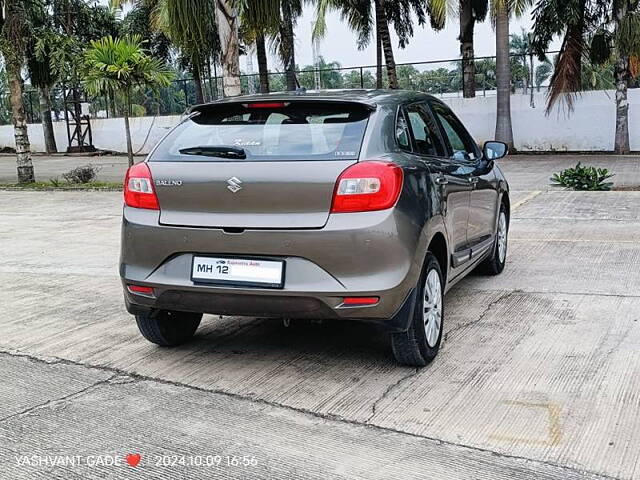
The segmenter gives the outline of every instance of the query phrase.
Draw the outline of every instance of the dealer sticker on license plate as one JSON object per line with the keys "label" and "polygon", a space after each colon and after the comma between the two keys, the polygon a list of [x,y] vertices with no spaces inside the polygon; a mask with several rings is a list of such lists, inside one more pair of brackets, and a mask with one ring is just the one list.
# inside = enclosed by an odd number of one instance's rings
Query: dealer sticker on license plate
{"label": "dealer sticker on license plate", "polygon": [[219,257],[204,257],[194,256],[192,267],[192,278],[193,282],[247,286],[255,286],[277,288],[282,288],[284,281],[284,261]]}

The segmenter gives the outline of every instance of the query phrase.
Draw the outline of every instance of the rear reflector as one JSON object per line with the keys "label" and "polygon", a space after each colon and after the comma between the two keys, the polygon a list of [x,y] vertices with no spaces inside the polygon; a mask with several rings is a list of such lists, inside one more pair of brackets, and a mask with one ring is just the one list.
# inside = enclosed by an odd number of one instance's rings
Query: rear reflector
{"label": "rear reflector", "polygon": [[149,295],[153,295],[154,291],[152,287],[135,285],[128,285],[128,288],[130,292],[140,294]]}
{"label": "rear reflector", "polygon": [[379,302],[379,297],[344,297],[342,305],[347,306],[359,306],[374,305]]}
{"label": "rear reflector", "polygon": [[331,212],[338,213],[361,212],[383,210],[393,207],[397,201],[403,186],[403,170],[394,163],[375,161],[365,161],[354,164],[341,173],[336,184]]}
{"label": "rear reflector", "polygon": [[141,162],[130,167],[126,173],[124,185],[124,201],[127,206],[138,208],[147,209],[159,210],[159,203],[156,195],[150,170],[146,162]]}
{"label": "rear reflector", "polygon": [[286,102],[258,102],[254,103],[249,103],[245,104],[246,108],[282,108],[288,105],[288,103]]}

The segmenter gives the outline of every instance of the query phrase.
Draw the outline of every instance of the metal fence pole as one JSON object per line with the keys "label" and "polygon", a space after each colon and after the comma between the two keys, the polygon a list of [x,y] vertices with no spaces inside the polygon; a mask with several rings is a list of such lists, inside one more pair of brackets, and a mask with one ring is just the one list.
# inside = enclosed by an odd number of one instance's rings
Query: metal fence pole
{"label": "metal fence pole", "polygon": [[364,84],[363,71],[363,67],[360,67],[360,87],[364,89]]}

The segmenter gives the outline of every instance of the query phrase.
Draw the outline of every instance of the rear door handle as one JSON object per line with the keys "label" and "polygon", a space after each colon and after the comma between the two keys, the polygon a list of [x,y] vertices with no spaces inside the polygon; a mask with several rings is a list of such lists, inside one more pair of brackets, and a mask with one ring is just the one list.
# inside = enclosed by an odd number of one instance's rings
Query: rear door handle
{"label": "rear door handle", "polygon": [[441,177],[436,177],[435,182],[438,185],[447,185],[449,182],[447,178],[443,176],[439,176]]}

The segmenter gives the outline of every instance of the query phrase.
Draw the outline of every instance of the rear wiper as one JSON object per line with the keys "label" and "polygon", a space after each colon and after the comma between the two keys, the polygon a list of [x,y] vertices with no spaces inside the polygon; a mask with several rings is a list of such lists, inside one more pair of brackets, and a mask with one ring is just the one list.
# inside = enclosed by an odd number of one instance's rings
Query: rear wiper
{"label": "rear wiper", "polygon": [[183,148],[179,150],[180,153],[186,155],[197,155],[219,157],[223,158],[246,159],[246,153],[244,149],[232,146],[198,146]]}

